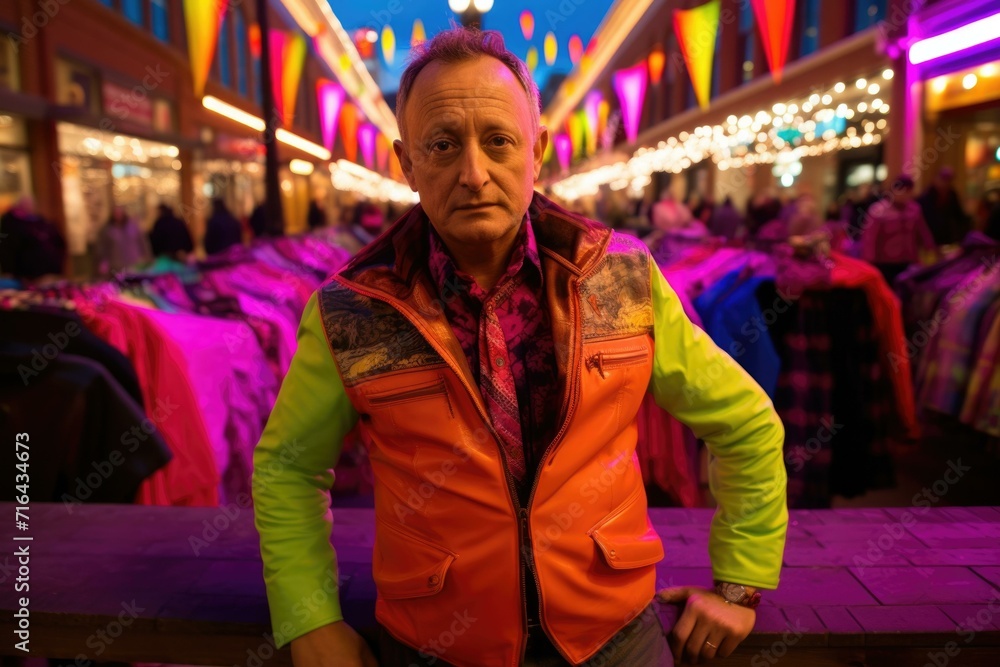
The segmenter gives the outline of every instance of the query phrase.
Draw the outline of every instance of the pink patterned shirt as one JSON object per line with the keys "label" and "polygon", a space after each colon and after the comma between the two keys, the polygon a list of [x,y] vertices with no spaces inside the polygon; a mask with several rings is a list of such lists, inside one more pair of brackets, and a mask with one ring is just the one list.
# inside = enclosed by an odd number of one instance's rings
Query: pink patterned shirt
{"label": "pink patterned shirt", "polygon": [[[431,226],[429,264],[431,276],[437,286],[446,315],[485,398],[490,390],[480,367],[488,369],[490,382],[512,397],[516,395],[516,405],[511,406],[520,419],[520,442],[527,474],[523,480],[530,484],[538,459],[555,434],[559,409],[559,385],[550,320],[543,289],[543,276],[536,242],[529,219],[525,217],[506,272],[488,294],[481,289],[472,277],[457,268],[444,243]],[[480,364],[480,349],[487,344],[479,339],[485,308],[492,308],[497,317],[506,347],[506,357],[500,352],[491,363]],[[516,477],[520,477],[513,465],[509,465]],[[494,417],[494,427],[498,426],[498,418]]]}

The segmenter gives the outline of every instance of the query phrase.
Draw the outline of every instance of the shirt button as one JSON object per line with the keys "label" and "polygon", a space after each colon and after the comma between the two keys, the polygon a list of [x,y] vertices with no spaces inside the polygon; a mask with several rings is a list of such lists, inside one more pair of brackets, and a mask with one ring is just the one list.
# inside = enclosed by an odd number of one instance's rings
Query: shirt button
{"label": "shirt button", "polygon": [[439,581],[440,580],[438,575],[431,575],[428,579],[428,585],[432,587],[438,585]]}
{"label": "shirt button", "polygon": [[610,549],[610,554],[611,558],[615,558],[616,556],[616,550],[612,549],[611,551]]}
{"label": "shirt button", "polygon": [[495,364],[498,368],[503,367],[504,363],[504,359],[501,357],[496,357],[495,362]]}

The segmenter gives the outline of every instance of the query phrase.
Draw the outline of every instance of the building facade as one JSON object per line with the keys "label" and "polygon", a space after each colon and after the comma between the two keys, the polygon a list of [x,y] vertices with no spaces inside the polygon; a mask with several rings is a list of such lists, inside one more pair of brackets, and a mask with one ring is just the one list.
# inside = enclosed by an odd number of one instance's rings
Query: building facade
{"label": "building facade", "polygon": [[[620,128],[612,145],[562,171],[553,159],[548,166],[548,182],[569,198],[595,193],[595,185],[653,200],[667,187],[678,197],[731,198],[741,207],[756,193],[768,191],[787,196],[808,191],[825,205],[850,192],[871,187],[897,174],[908,173],[924,187],[942,165],[956,169],[956,186],[972,200],[990,186],[971,182],[991,170],[981,164],[975,173],[964,166],[966,147],[975,144],[976,153],[998,158],[996,132],[987,117],[996,117],[1000,81],[987,48],[974,64],[948,69],[951,84],[935,78],[928,92],[919,79],[930,75],[907,64],[907,48],[934,24],[944,27],[994,12],[984,3],[924,0],[850,0],[838,2],[796,1],[786,63],[780,82],[771,73],[750,0],[722,0],[713,67],[711,101],[706,109],[699,108],[674,32],[673,11],[705,4],[703,0],[668,0],[653,2],[591,87],[614,107],[619,106],[613,82],[614,72],[643,63],[655,49],[666,54],[661,82],[649,81],[642,107],[637,140],[629,142]],[[931,161],[914,159],[940,134],[942,122],[961,135]],[[961,90],[970,66],[976,66],[980,82],[975,92]],[[956,104],[965,109],[962,121],[947,121]],[[623,164],[631,166],[617,171],[606,166]]]}
{"label": "building facade", "polygon": [[[264,159],[260,133],[206,107],[194,91],[182,2],[175,0],[14,0],[0,4],[0,173],[0,211],[21,195],[34,195],[40,212],[63,228],[72,260],[70,275],[88,275],[88,248],[115,205],[122,205],[144,230],[151,226],[158,203],[168,203],[186,219],[196,240],[201,238],[212,198],[221,197],[237,217],[246,218],[264,196]],[[259,50],[254,50],[255,1],[231,0],[224,18],[204,94],[253,117],[262,118]],[[311,199],[324,201],[332,218],[338,201],[329,180],[328,161],[300,148],[279,141],[280,180],[287,232],[301,231],[306,226],[306,210]],[[313,146],[322,144],[316,97],[316,80],[330,74],[310,51],[303,69],[294,119],[284,127]],[[298,30],[280,3],[271,3],[269,20],[271,29]]]}

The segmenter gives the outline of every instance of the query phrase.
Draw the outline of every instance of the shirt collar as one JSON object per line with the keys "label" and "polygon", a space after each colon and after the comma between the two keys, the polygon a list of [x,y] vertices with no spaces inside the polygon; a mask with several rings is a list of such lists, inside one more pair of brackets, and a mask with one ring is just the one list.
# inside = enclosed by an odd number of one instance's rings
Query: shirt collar
{"label": "shirt collar", "polygon": [[[458,269],[451,255],[443,241],[434,229],[432,225],[428,225],[430,239],[428,263],[432,278],[439,287],[446,284],[453,276],[463,282],[475,284],[472,277]],[[542,271],[536,238],[531,225],[530,216],[526,214],[516,240],[513,252],[502,282],[517,275],[523,268],[525,259],[535,268],[541,277]],[[475,293],[480,290],[476,289],[471,290]]]}

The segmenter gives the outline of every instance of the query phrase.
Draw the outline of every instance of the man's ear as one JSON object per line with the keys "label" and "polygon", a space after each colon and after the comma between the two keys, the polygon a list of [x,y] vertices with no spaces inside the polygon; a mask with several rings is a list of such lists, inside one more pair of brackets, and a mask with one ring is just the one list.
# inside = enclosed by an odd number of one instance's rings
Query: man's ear
{"label": "man's ear", "polygon": [[537,182],[540,175],[543,164],[545,153],[549,140],[549,133],[546,126],[540,126],[533,150],[534,177]]}
{"label": "man's ear", "polygon": [[398,159],[404,176],[408,184],[412,191],[417,192],[417,188],[413,176],[413,166],[412,161],[402,141],[397,139],[393,143],[393,150]]}

